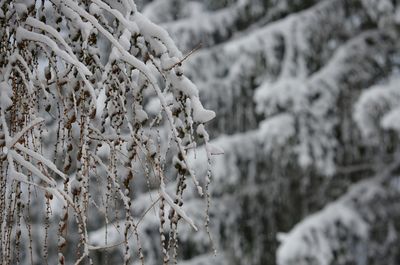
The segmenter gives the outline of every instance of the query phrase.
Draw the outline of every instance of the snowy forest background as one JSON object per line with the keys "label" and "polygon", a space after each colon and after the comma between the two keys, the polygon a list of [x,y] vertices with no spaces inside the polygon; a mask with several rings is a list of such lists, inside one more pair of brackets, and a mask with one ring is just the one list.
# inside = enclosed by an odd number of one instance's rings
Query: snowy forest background
{"label": "snowy forest background", "polygon": [[144,14],[167,29],[182,51],[188,52],[201,43],[201,49],[191,56],[185,66],[185,71],[199,88],[201,97],[206,106],[217,113],[217,117],[208,128],[214,142],[226,152],[213,161],[213,193],[211,218],[219,255],[213,259],[204,243],[196,239],[196,235],[186,236],[182,248],[183,259],[191,259],[186,264],[277,264],[281,265],[302,264],[400,264],[399,231],[400,227],[399,180],[399,157],[398,140],[400,109],[399,100],[400,2],[387,0],[265,1],[260,0],[240,1],[170,1],[142,2]]}
{"label": "snowy forest background", "polygon": [[[182,196],[184,210],[199,228],[197,232],[187,223],[181,222],[175,233],[173,227],[165,233],[168,239],[175,238],[177,254],[171,254],[181,265],[224,264],[270,265],[400,265],[400,152],[399,148],[400,120],[400,2],[395,0],[136,0],[137,9],[147,18],[166,29],[183,55],[190,54],[182,63],[182,72],[198,87],[200,99],[206,109],[215,111],[216,117],[206,125],[214,153],[225,153],[211,156],[211,165],[207,166],[208,157],[200,144],[195,153],[187,153],[199,179],[207,175],[211,168],[210,200],[197,194],[194,186],[188,181],[190,191]],[[17,232],[4,228],[11,223],[2,217],[2,243],[9,239],[11,246],[2,245],[2,249],[11,249],[9,257],[0,253],[2,261],[17,259],[21,264],[57,264],[60,251],[59,220],[65,218],[63,208],[55,199],[43,205],[39,194],[30,199],[30,214],[21,222],[30,224],[17,239]],[[160,223],[156,200],[160,183],[144,167],[139,173],[150,177],[136,178],[132,182],[132,216],[139,220],[138,231],[145,264],[162,264],[164,255],[160,241]],[[93,264],[121,264],[126,258],[127,247],[118,243],[124,235],[124,204],[115,202],[116,212],[110,212],[106,223],[101,211],[88,211],[88,239],[93,246],[107,243],[117,246],[90,251]],[[56,152],[51,142],[59,132],[54,121],[57,112],[50,95],[38,110],[49,129],[43,140],[44,153],[53,154],[54,163],[65,169],[67,152],[72,159],[77,158],[76,149]],[[167,190],[179,184],[180,165],[169,152],[168,143],[166,154],[162,166],[169,184]],[[137,115],[145,111],[149,117],[156,117],[162,108],[154,93],[144,92],[143,109],[134,108]],[[171,137],[166,122],[154,125],[142,124],[158,132],[154,141],[169,142]],[[80,252],[73,247],[82,239],[70,232],[66,240],[72,246],[62,249],[68,264],[73,264],[69,258]],[[115,193],[106,191],[111,184],[98,181],[98,191],[91,196],[113,198]],[[0,23],[6,23],[8,1],[1,0]],[[97,156],[106,161],[112,147],[100,147]],[[7,189],[5,159],[2,156],[2,192]],[[49,81],[56,70],[47,68],[44,60],[42,74]],[[117,10],[124,13],[124,5],[116,1],[104,1]],[[106,102],[104,112],[112,106],[107,122],[112,123],[113,110],[118,107]],[[109,45],[102,45],[99,38],[99,49],[108,55],[113,54]],[[139,253],[134,252],[128,264],[140,264]],[[102,94],[95,90],[98,97],[118,97],[113,92]],[[78,167],[72,163],[71,169],[64,173],[73,176]],[[57,20],[50,12],[42,9],[48,20]],[[6,48],[0,46],[0,57],[7,55]],[[115,34],[125,34],[119,23]],[[121,138],[129,136],[128,130],[121,130]],[[16,12],[23,18],[24,9],[20,7]],[[199,180],[201,185],[208,185],[207,178]],[[92,15],[98,12],[96,8],[88,9]],[[208,133],[197,130],[199,137]],[[82,1],[83,5],[90,6],[90,1]],[[15,3],[35,2],[14,0]],[[6,97],[5,87],[0,95]],[[6,203],[1,210],[7,212]],[[72,226],[71,231],[80,229]]]}

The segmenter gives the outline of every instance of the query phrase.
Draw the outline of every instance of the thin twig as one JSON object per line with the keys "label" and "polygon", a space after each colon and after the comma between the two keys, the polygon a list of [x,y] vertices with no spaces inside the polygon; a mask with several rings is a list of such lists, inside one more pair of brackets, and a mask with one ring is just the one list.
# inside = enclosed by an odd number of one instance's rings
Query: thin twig
{"label": "thin twig", "polygon": [[181,63],[184,61],[191,55],[202,47],[202,43],[200,43],[194,48],[179,61],[174,64],[171,66],[165,69],[164,70],[164,71],[168,71],[172,69],[177,65],[183,64]]}

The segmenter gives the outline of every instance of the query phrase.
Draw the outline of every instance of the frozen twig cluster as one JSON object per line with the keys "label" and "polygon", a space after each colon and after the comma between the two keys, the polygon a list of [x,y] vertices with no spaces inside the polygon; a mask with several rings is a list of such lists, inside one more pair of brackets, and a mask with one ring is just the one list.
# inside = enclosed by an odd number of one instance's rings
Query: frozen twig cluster
{"label": "frozen twig cluster", "polygon": [[[1,264],[33,263],[56,264],[49,256],[49,250],[58,251],[57,264],[94,264],[90,251],[107,250],[117,246],[109,244],[106,231],[103,246],[91,245],[89,234],[93,212],[104,217],[106,229],[122,219],[124,224],[121,241],[124,246],[124,264],[131,264],[134,255],[144,264],[145,256],[142,250],[138,228],[140,221],[132,215],[135,181],[142,177],[146,183],[159,185],[159,197],[151,206],[159,206],[161,239],[165,264],[169,262],[169,252],[176,261],[178,243],[176,234],[179,220],[183,220],[197,230],[195,223],[182,208],[184,191],[190,178],[200,196],[207,193],[208,205],[210,174],[206,176],[204,193],[201,181],[189,164],[187,152],[195,146],[198,138],[209,140],[203,125],[215,117],[215,113],[202,107],[196,86],[183,74],[182,63],[185,59],[165,30],[154,24],[138,12],[133,0],[114,1],[32,0],[0,1],[0,171],[0,259]],[[165,164],[172,161],[176,169],[176,195],[166,188]],[[156,115],[146,112],[145,105],[152,98],[158,98],[160,109]],[[38,246],[33,246],[37,240],[32,240],[33,227],[44,230],[44,237]],[[42,204],[44,218],[32,212],[31,204]],[[163,228],[167,217],[170,224],[170,235],[167,240]],[[69,244],[74,236],[80,237],[78,245]],[[51,244],[50,239],[56,234],[58,245]],[[166,137],[161,136],[166,127]]]}

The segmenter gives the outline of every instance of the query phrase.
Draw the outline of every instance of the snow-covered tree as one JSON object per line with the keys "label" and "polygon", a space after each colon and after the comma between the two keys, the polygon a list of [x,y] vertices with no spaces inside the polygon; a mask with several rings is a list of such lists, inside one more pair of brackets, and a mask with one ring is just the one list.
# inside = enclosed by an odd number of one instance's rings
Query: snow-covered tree
{"label": "snow-covered tree", "polygon": [[[206,143],[208,159],[202,161],[205,168],[214,149],[208,143],[208,135],[203,125],[215,117],[215,112],[203,108],[197,88],[181,69],[185,58],[165,30],[156,25],[138,11],[134,1],[17,0],[13,1],[0,1],[0,151],[0,264],[104,264],[112,261],[118,264],[148,264],[162,263],[147,251],[147,245],[160,245],[158,254],[166,265],[176,259],[178,246],[177,229],[179,223],[187,223],[188,229],[199,230],[201,224],[182,208],[186,193],[206,199],[207,203],[204,207],[206,230],[208,229],[209,187],[211,174],[198,175],[187,155],[200,143]],[[157,240],[148,243],[141,225],[152,211],[156,211]],[[144,108],[150,101],[159,106],[155,113]],[[150,203],[141,199],[145,194],[150,195]],[[146,219],[146,225],[153,224]]]}
{"label": "snow-covered tree", "polygon": [[[68,264],[82,256],[85,243],[94,264],[140,263],[137,237],[147,264],[177,263],[186,265],[215,264],[272,264],[285,265],[344,264],[400,264],[399,147],[399,130],[400,2],[394,0],[135,0],[142,16],[130,5],[131,1],[82,1],[76,11],[71,0],[36,1],[35,6],[2,0],[0,9],[1,29],[4,40],[0,48],[1,61],[11,58],[1,96],[1,104],[14,106],[4,114],[11,139],[24,127],[19,146],[3,151],[2,170],[7,170],[9,150],[15,152],[42,172],[32,172],[14,158],[15,170],[42,188],[15,182],[8,193],[2,192],[2,201],[15,202],[5,216],[24,216],[28,218],[14,218],[14,227],[21,227],[21,237],[15,240],[19,230],[9,229],[4,238],[21,243],[4,245],[5,253],[21,253],[20,260],[54,264],[59,251]],[[75,187],[97,187],[86,196],[80,190],[76,211],[69,209],[67,234],[63,229],[65,214],[62,196],[47,203],[42,189],[52,186],[37,177],[42,175],[57,182],[57,188],[71,197]],[[197,108],[198,96],[207,108],[219,114],[208,125],[208,136],[202,124],[214,115],[210,112],[198,115]],[[202,187],[208,187],[211,171],[213,183],[202,198],[190,179],[192,171]],[[154,39],[154,27],[146,27],[147,18],[158,24],[169,33],[177,48],[159,27]],[[50,162],[44,162],[19,149],[20,145],[47,158]],[[80,227],[79,212],[84,206],[87,211],[87,227]],[[142,62],[147,70],[132,65],[127,53]],[[128,210],[117,185],[132,201]],[[30,87],[39,92],[31,101],[25,92]],[[73,113],[88,113],[89,123]],[[186,177],[186,185],[194,191],[181,194]],[[65,185],[55,167],[70,180]],[[45,30],[50,26],[55,29],[61,38]],[[27,66],[14,56],[15,50],[19,52]],[[23,209],[18,209],[18,201],[28,202]],[[137,225],[124,235],[130,222]],[[45,121],[32,124],[36,117],[42,117]],[[78,185],[83,172],[90,172],[81,180],[84,185]],[[40,38],[30,39],[31,33],[40,34]],[[196,225],[198,233],[185,220]],[[183,219],[178,229],[174,222]],[[21,89],[14,88],[12,82],[19,84]],[[168,108],[172,114],[172,125],[168,114]],[[2,219],[2,232],[7,221]],[[206,229],[199,229],[204,221]],[[194,89],[189,79],[199,88]]]}

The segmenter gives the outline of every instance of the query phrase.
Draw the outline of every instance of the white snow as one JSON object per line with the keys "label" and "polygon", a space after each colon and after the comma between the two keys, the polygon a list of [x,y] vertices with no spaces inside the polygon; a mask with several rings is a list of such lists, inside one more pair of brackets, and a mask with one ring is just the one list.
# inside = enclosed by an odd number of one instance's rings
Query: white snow
{"label": "white snow", "polygon": [[382,118],[380,124],[383,129],[391,129],[396,131],[400,133],[400,108],[398,107],[394,109],[385,114]]}
{"label": "white snow", "polygon": [[391,129],[392,126],[396,126],[394,114],[390,114],[390,110],[400,106],[400,98],[399,79],[394,78],[386,84],[376,85],[363,92],[356,103],[353,117],[363,136],[367,140],[371,143],[375,143],[374,138],[377,136],[380,126],[386,129]]}
{"label": "white snow", "polygon": [[295,132],[295,127],[294,120],[293,116],[287,113],[281,113],[283,114],[278,114],[268,119],[261,122],[260,127],[258,134],[259,141],[264,145],[266,152],[272,152],[276,148],[283,148],[289,139],[295,136],[296,130]]}
{"label": "white snow", "polygon": [[379,184],[373,180],[367,180],[359,183],[351,188],[346,194],[336,201],[329,204],[320,211],[307,217],[298,224],[287,234],[278,234],[281,244],[277,252],[277,265],[304,264],[308,260],[321,265],[329,265],[334,259],[333,253],[344,244],[340,239],[339,233],[343,234],[345,232],[344,236],[352,237],[356,237],[360,242],[369,238],[370,226],[369,219],[373,218],[374,213],[365,212],[364,207],[368,207],[369,203],[385,192]]}
{"label": "white snow", "polygon": [[0,83],[0,107],[4,110],[8,108],[13,105],[12,99],[11,99],[13,94],[12,87],[5,81],[1,82]]}

